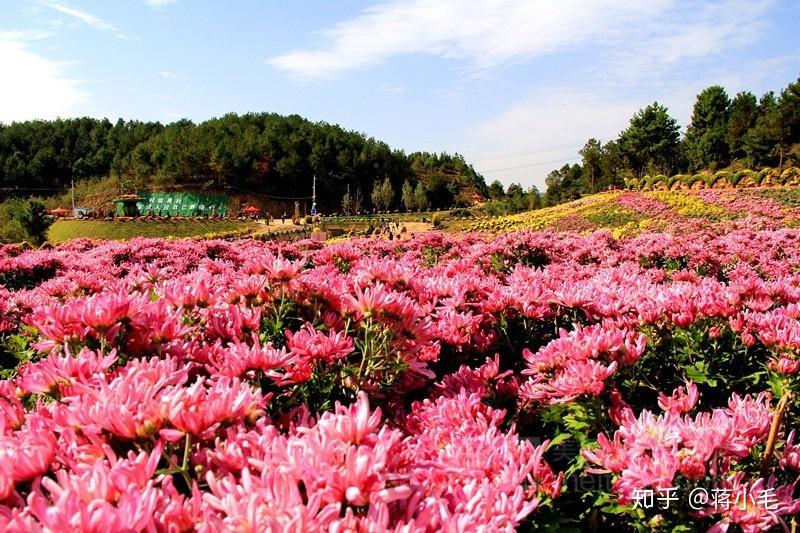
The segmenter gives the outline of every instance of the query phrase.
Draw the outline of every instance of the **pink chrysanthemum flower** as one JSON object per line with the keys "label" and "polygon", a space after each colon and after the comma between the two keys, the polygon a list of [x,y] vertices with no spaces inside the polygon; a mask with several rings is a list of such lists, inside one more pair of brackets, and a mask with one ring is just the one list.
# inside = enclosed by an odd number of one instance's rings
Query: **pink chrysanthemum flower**
{"label": "pink chrysanthemum flower", "polygon": [[667,397],[664,393],[659,393],[658,400],[658,404],[664,411],[679,415],[687,413],[693,409],[697,403],[699,398],[699,392],[697,386],[691,382],[687,382],[685,387],[679,387],[674,390],[671,396]]}
{"label": "pink chrysanthemum flower", "polygon": [[330,363],[347,356],[354,350],[353,340],[343,332],[331,330],[325,333],[315,330],[311,324],[307,324],[297,332],[288,331],[285,333],[287,340],[287,347],[294,354],[303,357]]}

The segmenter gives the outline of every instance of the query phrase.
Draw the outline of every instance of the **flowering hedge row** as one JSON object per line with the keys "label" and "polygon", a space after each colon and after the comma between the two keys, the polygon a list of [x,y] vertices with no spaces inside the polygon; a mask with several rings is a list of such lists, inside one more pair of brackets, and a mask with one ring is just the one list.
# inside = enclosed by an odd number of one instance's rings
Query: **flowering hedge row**
{"label": "flowering hedge row", "polygon": [[[0,359],[0,528],[7,531],[286,531],[446,531],[535,529],[684,530],[735,525],[748,532],[788,523],[799,510],[800,445],[790,431],[796,427],[800,337],[800,231],[792,229],[745,230],[719,225],[689,236],[649,233],[616,239],[610,233],[520,232],[497,236],[428,234],[402,243],[363,238],[339,244],[139,240],[126,243],[77,241],[45,251],[0,247]],[[691,502],[685,497],[696,487],[745,495],[742,500]],[[667,507],[644,505],[646,491],[677,494]],[[641,209],[669,211],[669,204],[654,200]]]}
{"label": "flowering hedge row", "polygon": [[670,176],[659,175],[625,179],[625,187],[630,190],[677,190],[715,188],[733,188],[767,186],[793,186],[800,185],[800,168],[794,167],[783,169],[765,168],[759,171],[750,170],[706,172],[695,174],[681,174]]}

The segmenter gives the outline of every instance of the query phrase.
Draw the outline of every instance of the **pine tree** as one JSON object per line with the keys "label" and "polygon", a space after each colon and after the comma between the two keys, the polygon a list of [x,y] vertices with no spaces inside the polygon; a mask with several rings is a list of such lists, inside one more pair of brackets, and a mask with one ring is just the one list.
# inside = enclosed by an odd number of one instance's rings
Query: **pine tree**
{"label": "pine tree", "polygon": [[730,100],[725,90],[720,86],[715,85],[708,88],[699,93],[694,107],[691,121],[686,134],[686,143],[687,155],[690,169],[715,168],[728,163],[729,157],[727,134]]}
{"label": "pine tree", "polygon": [[677,121],[670,116],[666,107],[655,102],[636,113],[632,118],[629,126],[620,136],[619,142],[628,165],[639,178],[647,172],[655,173],[668,174],[680,163],[679,142],[680,136]]}
{"label": "pine tree", "polygon": [[405,180],[402,187],[402,202],[407,212],[413,210],[415,203],[414,193],[414,189],[408,180]]}
{"label": "pine tree", "polygon": [[414,205],[418,211],[422,211],[427,210],[429,206],[429,203],[426,189],[421,182],[418,182],[415,188],[414,193]]}
{"label": "pine tree", "polygon": [[344,214],[347,215],[353,214],[354,210],[354,199],[350,192],[350,187],[348,183],[347,189],[342,199],[342,209]]}
{"label": "pine tree", "polygon": [[758,104],[755,95],[749,92],[739,92],[730,103],[726,138],[729,154],[732,159],[740,158],[746,155],[744,148],[744,139],[746,132],[754,126],[758,115]]}
{"label": "pine tree", "polygon": [[586,143],[579,153],[582,157],[582,169],[584,186],[583,189],[589,193],[595,193],[598,189],[597,185],[602,173],[601,164],[603,154],[601,142],[591,137]]}

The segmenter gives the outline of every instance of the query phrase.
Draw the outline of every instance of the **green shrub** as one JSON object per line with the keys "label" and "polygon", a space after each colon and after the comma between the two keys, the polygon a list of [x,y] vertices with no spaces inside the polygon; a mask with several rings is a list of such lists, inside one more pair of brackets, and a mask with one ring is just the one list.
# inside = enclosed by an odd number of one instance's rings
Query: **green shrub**
{"label": "green shrub", "polygon": [[744,182],[748,178],[752,179],[753,181],[757,183],[757,172],[750,170],[740,170],[732,175],[730,179],[731,183],[735,186],[738,186]]}
{"label": "green shrub", "polygon": [[449,211],[450,216],[454,218],[474,218],[474,214],[469,209],[463,208],[456,208]]}
{"label": "green shrub", "polygon": [[757,181],[759,185],[774,185],[778,183],[780,179],[780,175],[776,169],[766,168],[761,170],[758,174]]}
{"label": "green shrub", "polygon": [[685,186],[690,187],[697,181],[702,181],[704,178],[704,176],[700,174],[695,174],[693,175],[687,175],[682,181]]}
{"label": "green shrub", "polygon": [[715,173],[710,181],[710,186],[712,186],[720,180],[723,180],[729,184],[733,185],[732,177],[732,173],[725,171],[720,171]]}
{"label": "green shrub", "polygon": [[43,204],[34,200],[18,198],[12,198],[0,204],[0,242],[18,242],[27,240],[37,245],[42,244],[46,238],[47,228],[53,223],[53,218],[46,214]]}
{"label": "green shrub", "polygon": [[677,174],[667,178],[666,181],[667,186],[671,189],[674,184],[680,182],[685,175],[681,174]]}
{"label": "green shrub", "polygon": [[24,241],[28,238],[28,235],[21,223],[17,220],[9,220],[4,217],[0,216],[0,243],[18,243]]}
{"label": "green shrub", "polygon": [[663,184],[666,185],[668,181],[668,177],[662,174],[655,175],[652,179],[651,187],[655,188]]}
{"label": "green shrub", "polygon": [[780,179],[782,184],[797,184],[800,179],[800,168],[794,167],[789,167],[782,172]]}

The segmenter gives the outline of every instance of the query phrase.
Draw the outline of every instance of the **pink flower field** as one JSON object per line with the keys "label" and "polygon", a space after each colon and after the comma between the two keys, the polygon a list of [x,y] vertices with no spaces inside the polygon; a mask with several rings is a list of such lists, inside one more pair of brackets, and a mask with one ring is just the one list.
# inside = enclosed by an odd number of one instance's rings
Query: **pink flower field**
{"label": "pink flower field", "polygon": [[[138,239],[125,243],[78,240],[50,249],[0,247],[0,531],[336,531],[741,531],[794,530],[800,507],[800,443],[797,394],[800,365],[800,229],[757,229],[707,224],[693,233],[648,233],[617,239],[610,232],[522,231],[498,235],[430,233],[405,242],[361,239],[332,244]],[[658,200],[641,205],[626,196],[632,208],[662,212],[668,207]],[[759,201],[759,214],[770,215],[771,203]],[[722,205],[728,199],[707,193],[707,201]]]}

